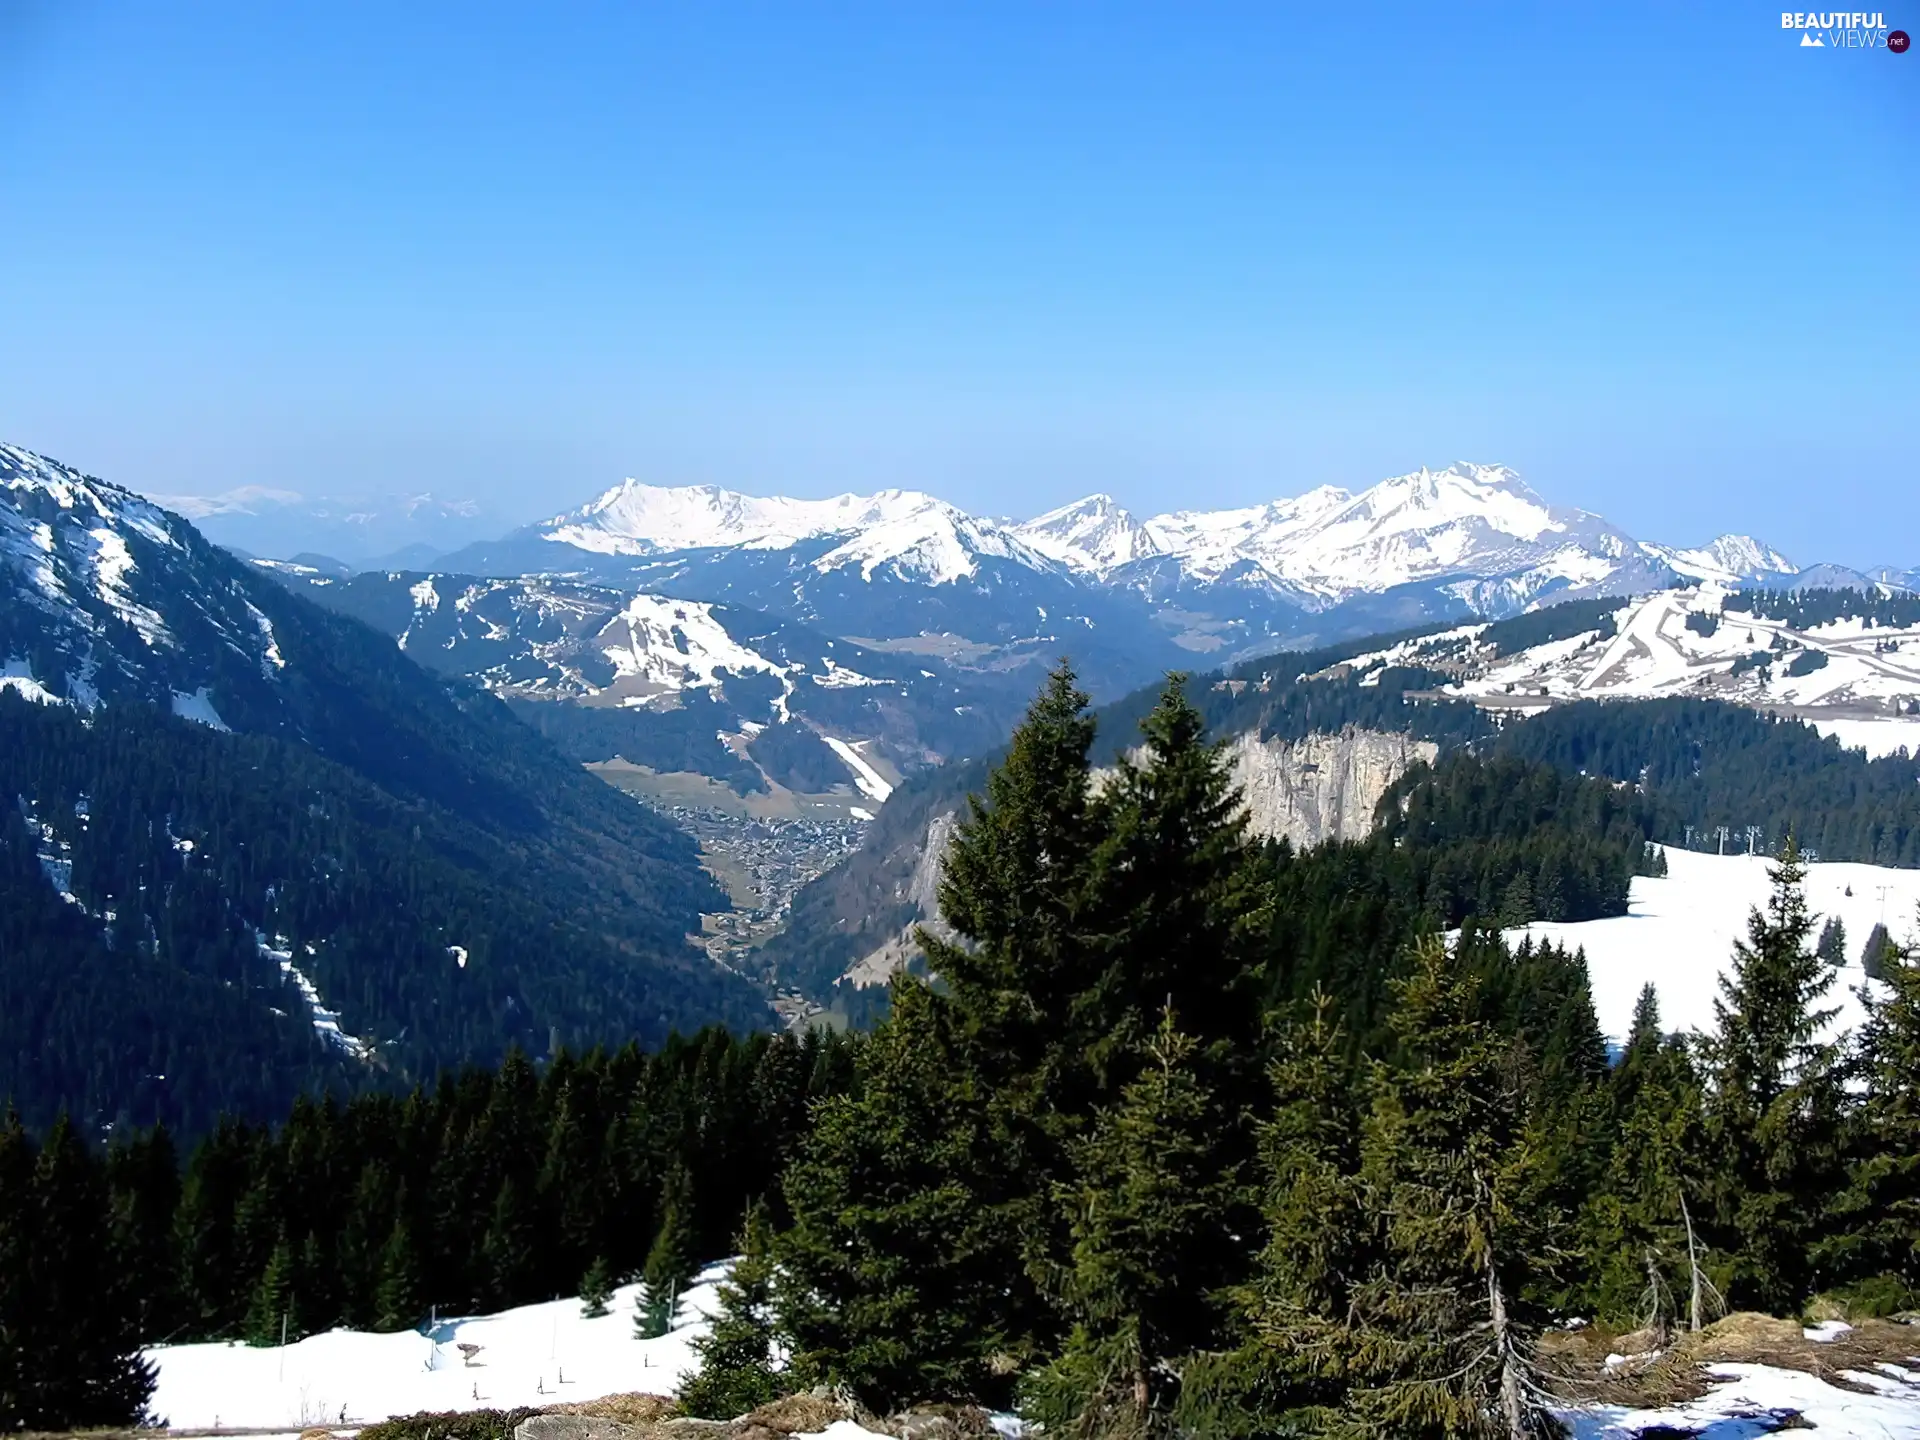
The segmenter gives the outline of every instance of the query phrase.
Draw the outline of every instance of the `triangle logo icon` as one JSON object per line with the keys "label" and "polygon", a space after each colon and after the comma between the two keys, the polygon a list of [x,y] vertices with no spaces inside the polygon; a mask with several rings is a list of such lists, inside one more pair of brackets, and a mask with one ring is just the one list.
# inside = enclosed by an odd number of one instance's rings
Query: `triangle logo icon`
{"label": "triangle logo icon", "polygon": [[1800,48],[1825,48],[1824,41],[1809,33],[1804,33],[1800,44]]}

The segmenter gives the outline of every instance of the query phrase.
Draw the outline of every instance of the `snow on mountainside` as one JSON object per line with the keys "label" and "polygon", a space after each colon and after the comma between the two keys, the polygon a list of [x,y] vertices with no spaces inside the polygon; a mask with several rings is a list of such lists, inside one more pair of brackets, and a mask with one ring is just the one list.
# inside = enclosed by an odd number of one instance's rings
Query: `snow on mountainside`
{"label": "snow on mountainside", "polygon": [[10,688],[91,708],[105,698],[132,697],[149,700],[209,724],[217,723],[207,692],[269,687],[285,668],[272,622],[243,587],[232,582],[236,564],[183,520],[139,496],[14,446],[0,446],[0,664]]}
{"label": "snow on mountainside", "polygon": [[[1624,1043],[1642,987],[1652,984],[1658,996],[1662,1021],[1670,1031],[1713,1031],[1722,977],[1730,971],[1734,942],[1745,937],[1748,914],[1767,905],[1773,861],[1764,855],[1703,853],[1667,846],[1667,875],[1632,877],[1627,914],[1579,922],[1540,922],[1505,933],[1515,945],[1526,936],[1586,952],[1596,1016],[1604,1035]],[[1851,1032],[1865,1014],[1858,991],[1867,983],[1858,950],[1877,923],[1887,924],[1898,940],[1907,941],[1920,900],[1920,870],[1862,864],[1820,862],[1807,865],[1806,897],[1815,916],[1840,919],[1854,952],[1847,955],[1823,1004],[1835,1010],[1827,1034]]]}
{"label": "snow on mountainside", "polygon": [[1617,609],[1597,612],[1590,628],[1517,651],[1503,651],[1483,638],[1486,626],[1470,624],[1355,656],[1342,666],[1367,677],[1393,665],[1421,665],[1456,676],[1443,693],[1473,700],[1488,709],[1523,714],[1565,702],[1590,699],[1644,700],[1671,697],[1721,700],[1809,720],[1823,732],[1877,756],[1903,746],[1920,754],[1920,624],[1879,623],[1855,613],[1805,627],[1740,607],[1734,592],[1712,582],[1621,601]]}
{"label": "snow on mountainside", "polygon": [[1160,545],[1150,531],[1106,494],[1095,494],[1046,513],[1016,527],[1016,533],[1033,548],[1076,569],[1100,575],[1117,566],[1162,552]]}
{"label": "snow on mountainside", "polygon": [[1138,522],[1100,495],[1030,521],[1019,533],[1082,571],[1125,582],[1127,565],[1149,555],[1174,557],[1190,577],[1209,582],[1253,565],[1277,586],[1323,604],[1424,581],[1466,576],[1498,584],[1455,584],[1457,596],[1483,611],[1519,608],[1548,590],[1601,588],[1617,576],[1639,584],[1640,572],[1665,567],[1670,577],[1736,579],[1793,573],[1792,564],[1760,541],[1728,535],[1694,551],[1640,544],[1589,512],[1550,506],[1507,467],[1460,464],[1438,472],[1423,470],[1381,482],[1358,495],[1324,486],[1296,499],[1241,510],[1173,513]]}
{"label": "snow on mountainside", "polygon": [[1694,550],[1638,542],[1588,511],[1549,505],[1508,467],[1462,463],[1386,479],[1356,494],[1330,485],[1258,506],[1216,511],[1179,511],[1139,520],[1105,494],[1092,495],[1020,524],[979,519],[921,492],[893,490],[814,501],[752,497],[711,486],[668,488],[627,481],[578,510],[556,517],[526,533],[586,557],[647,557],[722,549],[781,551],[820,541],[807,561],[819,575],[852,568],[867,582],[880,570],[901,581],[936,586],[975,576],[988,556],[1040,572],[1061,569],[1101,586],[1162,600],[1197,589],[1266,594],[1314,612],[1354,597],[1430,582],[1444,584],[1455,600],[1490,612],[1519,609],[1546,595],[1625,592],[1693,579],[1757,579],[1794,574],[1792,562],[1758,540],[1730,534]]}

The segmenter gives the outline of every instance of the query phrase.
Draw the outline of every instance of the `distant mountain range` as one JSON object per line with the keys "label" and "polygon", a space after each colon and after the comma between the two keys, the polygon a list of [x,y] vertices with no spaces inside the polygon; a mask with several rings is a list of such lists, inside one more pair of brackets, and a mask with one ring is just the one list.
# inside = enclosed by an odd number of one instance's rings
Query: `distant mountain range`
{"label": "distant mountain range", "polygon": [[501,532],[508,523],[498,512],[472,499],[433,495],[429,492],[316,496],[255,484],[212,495],[152,495],[154,502],[190,520],[214,541],[253,556],[286,557],[302,552],[328,556],[355,569],[420,568],[453,549]]}
{"label": "distant mountain range", "polygon": [[[1242,510],[1172,512],[1140,520],[1102,494],[1023,522],[977,517],[926,493],[895,490],[816,501],[752,497],[712,486],[667,488],[626,481],[577,510],[444,556],[435,568],[481,575],[570,575],[644,586],[686,598],[718,600],[789,616],[838,635],[889,640],[946,632],[988,646],[1023,642],[1075,652],[1098,689],[1119,690],[1161,668],[1228,661],[1284,646],[1323,643],[1436,619],[1505,616],[1541,603],[1599,595],[1642,593],[1702,581],[1789,588],[1803,581],[1799,566],[1764,541],[1733,533],[1696,548],[1637,540],[1590,512],[1549,505],[1506,466],[1460,464],[1387,479],[1357,494],[1332,487]],[[1821,565],[1814,576],[1821,585],[1908,584],[1905,570],[1864,573]]]}

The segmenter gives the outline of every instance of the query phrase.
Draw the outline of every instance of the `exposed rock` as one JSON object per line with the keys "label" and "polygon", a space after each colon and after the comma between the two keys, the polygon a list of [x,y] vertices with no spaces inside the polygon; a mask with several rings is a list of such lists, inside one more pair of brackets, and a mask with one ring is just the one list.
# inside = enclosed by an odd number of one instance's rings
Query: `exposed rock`
{"label": "exposed rock", "polygon": [[1254,732],[1243,733],[1229,742],[1228,753],[1235,780],[1245,794],[1253,830],[1264,837],[1286,839],[1299,847],[1364,837],[1372,828],[1375,808],[1388,787],[1418,761],[1432,762],[1439,752],[1436,744],[1407,735],[1349,728],[1337,734],[1313,734],[1295,741],[1263,740]]}
{"label": "exposed rock", "polygon": [[650,1425],[635,1425],[602,1417],[576,1414],[542,1414],[528,1417],[515,1427],[513,1440],[653,1440],[657,1428]]}
{"label": "exposed rock", "polygon": [[895,971],[903,967],[920,951],[914,932],[922,925],[941,940],[953,938],[938,913],[938,892],[944,860],[959,818],[957,811],[947,810],[932,816],[905,897],[915,908],[915,919],[880,946],[857,961],[846,973],[846,979],[856,986],[884,986]]}
{"label": "exposed rock", "polygon": [[[1233,776],[1245,795],[1252,832],[1263,837],[1288,840],[1298,847],[1362,838],[1372,830],[1375,808],[1385,792],[1412,764],[1437,758],[1438,745],[1402,734],[1349,727],[1336,734],[1314,734],[1292,741],[1262,740],[1256,731],[1233,736],[1226,749]],[[905,897],[914,907],[914,919],[848,969],[846,979],[859,986],[879,986],[920,952],[914,932],[919,925],[942,938],[950,938],[938,916],[938,890],[942,867],[959,815],[950,809],[932,816]],[[1115,772],[1095,771],[1096,788]]]}
{"label": "exposed rock", "polygon": [[676,1403],[669,1396],[639,1392],[629,1392],[604,1396],[591,1400],[547,1407],[546,1414],[596,1417],[636,1425],[655,1423],[673,1417],[676,1412]]}

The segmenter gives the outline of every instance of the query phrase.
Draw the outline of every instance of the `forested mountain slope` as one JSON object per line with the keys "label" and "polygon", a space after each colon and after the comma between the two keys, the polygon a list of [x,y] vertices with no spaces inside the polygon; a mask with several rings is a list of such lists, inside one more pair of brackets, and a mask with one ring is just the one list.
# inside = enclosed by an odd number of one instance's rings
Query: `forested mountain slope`
{"label": "forested mountain slope", "polygon": [[[1542,764],[1569,778],[1588,774],[1632,787],[1632,812],[1643,839],[1713,849],[1724,825],[1734,846],[1773,850],[1791,833],[1825,859],[1920,865],[1920,763],[1897,755],[1872,760],[1801,723],[1726,702],[1691,699],[1581,701],[1524,711],[1493,711],[1458,690],[1460,667],[1469,651],[1479,667],[1613,635],[1624,601],[1603,599],[1574,602],[1455,632],[1434,625],[1307,652],[1264,657],[1194,680],[1188,692],[1214,740],[1246,737],[1271,746],[1273,764],[1302,763],[1285,745],[1311,735],[1403,735],[1429,743],[1442,755],[1457,751]],[[839,977],[931,916],[928,851],[945,836],[983,771],[977,766],[930,774],[888,801],[863,848],[799,892],[788,929],[767,947],[777,970],[824,999]],[[1097,711],[1096,753],[1105,764],[1137,742],[1138,726],[1159,693],[1151,686]],[[1476,881],[1457,892],[1472,902],[1442,906],[1454,917],[1521,914],[1522,899]],[[1777,604],[1828,618],[1833,603],[1798,595]],[[1625,903],[1624,872],[1610,894]],[[1311,787],[1311,775],[1288,779]]]}
{"label": "forested mountain slope", "polygon": [[0,811],[5,813],[5,921],[0,923],[0,1087],[37,1118],[65,1105],[87,1119],[205,1124],[218,1108],[269,1115],[310,1082],[363,1084],[501,1056],[509,1045],[646,1041],[715,1020],[751,1027],[769,1013],[746,982],[717,969],[685,941],[702,911],[726,906],[684,834],[569,762],[488,694],[434,678],[365,624],[322,610],[202,539],[187,523],[117,488],[11,450],[0,488],[5,679],[0,685]]}

